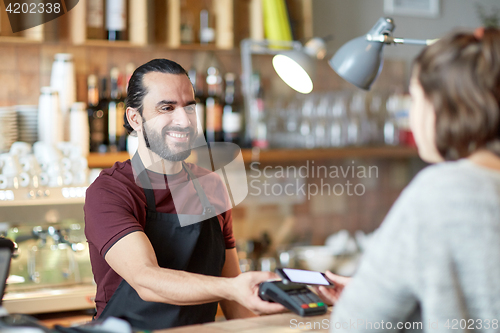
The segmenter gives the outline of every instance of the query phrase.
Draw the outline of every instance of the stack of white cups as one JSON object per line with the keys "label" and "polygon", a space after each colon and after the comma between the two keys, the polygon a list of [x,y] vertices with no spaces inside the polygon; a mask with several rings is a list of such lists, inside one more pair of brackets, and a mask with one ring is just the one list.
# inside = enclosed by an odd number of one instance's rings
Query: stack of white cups
{"label": "stack of white cups", "polygon": [[63,167],[64,163],[62,160],[63,155],[54,145],[44,142],[38,141],[33,146],[34,154],[40,166],[43,173],[47,175],[47,180],[46,185],[50,187],[57,187],[62,186],[66,184],[71,183],[72,177],[70,174],[69,176],[64,172],[65,168]]}
{"label": "stack of white cups", "polygon": [[59,96],[57,90],[51,87],[41,87],[41,94],[39,98],[38,131],[38,135],[39,141],[49,144],[55,144],[63,140],[63,125],[61,111],[60,113]]}
{"label": "stack of white cups", "polygon": [[72,104],[70,115],[70,122],[69,126],[70,132],[70,142],[74,145],[80,147],[81,155],[86,157],[89,153],[89,128],[88,117],[86,109],[86,104],[82,102],[78,102]]}
{"label": "stack of white cups", "polygon": [[62,117],[63,131],[63,141],[70,141],[69,124],[69,114],[72,104],[76,102],[76,85],[74,65],[72,60],[73,58],[72,54],[64,53],[57,53],[52,67],[50,85],[59,93],[59,100],[60,112]]}
{"label": "stack of white cups", "polygon": [[[64,185],[79,185],[77,186],[87,185],[88,179],[88,165],[86,157],[83,156],[82,149],[82,145],[69,142],[61,142],[56,146],[62,154],[62,159],[61,159],[64,178]],[[88,144],[86,147],[88,153]]]}
{"label": "stack of white cups", "polygon": [[60,142],[56,145],[38,141],[33,146],[33,154],[31,146],[24,142],[15,142],[8,153],[0,154],[0,190],[9,189],[51,187],[72,186],[84,186],[88,185],[88,168],[87,159],[82,155],[80,146],[67,142]]}
{"label": "stack of white cups", "polygon": [[38,186],[41,171],[36,160],[31,153],[31,145],[24,142],[17,142],[13,143],[9,152],[0,155],[0,166],[1,170],[0,179],[0,189],[13,188],[15,189],[34,185]]}

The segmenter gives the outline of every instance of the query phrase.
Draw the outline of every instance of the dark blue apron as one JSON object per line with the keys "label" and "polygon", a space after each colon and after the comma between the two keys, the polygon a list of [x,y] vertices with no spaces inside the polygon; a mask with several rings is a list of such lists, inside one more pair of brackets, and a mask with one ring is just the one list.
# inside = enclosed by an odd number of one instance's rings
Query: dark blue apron
{"label": "dark blue apron", "polygon": [[[146,222],[144,230],[153,247],[160,267],[213,276],[220,276],[225,260],[225,244],[220,224],[215,214],[215,210],[207,198],[199,182],[184,162],[183,167],[188,174],[190,180],[196,191],[203,208],[203,221],[181,227],[177,214],[157,213],[155,199],[152,185],[139,155],[135,154],[131,162],[145,193],[147,201],[147,207]],[[122,280],[117,289],[98,318],[103,319],[111,316],[126,318],[134,328],[154,330],[193,324],[199,324],[214,321],[217,310],[217,302],[197,305],[183,306],[154,302],[147,302],[141,299],[137,293],[126,281]],[[192,215],[195,219],[200,220],[200,216]]]}

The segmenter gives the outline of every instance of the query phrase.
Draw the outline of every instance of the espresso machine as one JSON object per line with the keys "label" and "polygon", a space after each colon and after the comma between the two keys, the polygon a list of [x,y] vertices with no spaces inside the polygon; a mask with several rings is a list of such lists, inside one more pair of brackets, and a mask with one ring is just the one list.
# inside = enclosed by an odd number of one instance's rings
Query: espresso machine
{"label": "espresso machine", "polygon": [[3,300],[3,306],[11,313],[23,313],[30,314],[77,310],[94,308],[95,286],[91,269],[87,242],[84,235],[83,209],[85,188],[53,187],[41,193],[32,193],[27,189],[15,189],[0,197],[0,233],[16,243],[16,248],[11,263],[10,275],[7,281],[6,293]]}

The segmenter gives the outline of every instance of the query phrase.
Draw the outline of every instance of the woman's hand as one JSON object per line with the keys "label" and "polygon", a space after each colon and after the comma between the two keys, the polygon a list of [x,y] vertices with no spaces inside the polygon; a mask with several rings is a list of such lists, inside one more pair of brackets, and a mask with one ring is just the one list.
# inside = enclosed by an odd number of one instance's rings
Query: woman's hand
{"label": "woman's hand", "polygon": [[338,300],[345,286],[350,282],[351,278],[349,277],[345,277],[331,273],[330,271],[326,271],[326,277],[333,282],[335,286],[330,288],[324,287],[325,286],[315,287],[316,291],[320,297],[325,302],[329,305],[334,305]]}

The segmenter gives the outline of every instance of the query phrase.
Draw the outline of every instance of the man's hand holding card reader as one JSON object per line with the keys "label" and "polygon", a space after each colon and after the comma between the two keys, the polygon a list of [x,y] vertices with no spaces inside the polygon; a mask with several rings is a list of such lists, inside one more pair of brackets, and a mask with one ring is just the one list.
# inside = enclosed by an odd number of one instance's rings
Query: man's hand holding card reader
{"label": "man's hand holding card reader", "polygon": [[302,270],[284,268],[276,270],[277,274],[284,280],[280,281],[273,281],[263,282],[259,288],[259,295],[261,299],[274,302],[280,303],[290,310],[301,316],[311,316],[324,314],[327,310],[327,305],[314,293],[306,285],[316,285],[333,286],[332,282],[328,280],[324,274],[317,272]]}

